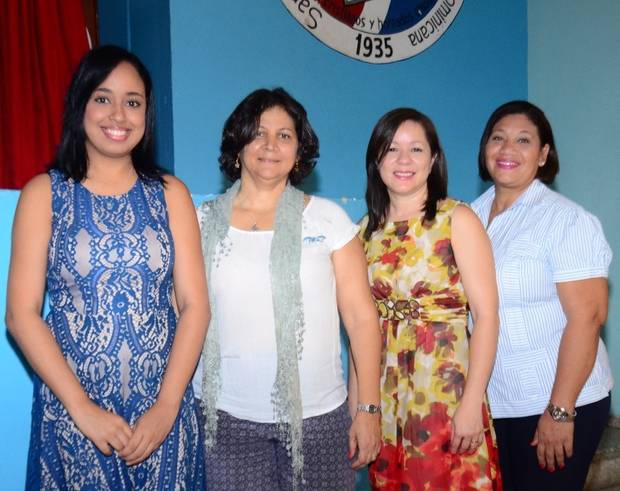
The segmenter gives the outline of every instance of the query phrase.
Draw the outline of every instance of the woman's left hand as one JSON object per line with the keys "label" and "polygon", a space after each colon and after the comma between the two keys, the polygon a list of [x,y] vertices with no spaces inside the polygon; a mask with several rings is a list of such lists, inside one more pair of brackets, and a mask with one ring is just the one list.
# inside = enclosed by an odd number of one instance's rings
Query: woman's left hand
{"label": "woman's left hand", "polygon": [[126,465],[134,465],[143,461],[147,458],[160,446],[171,430],[177,416],[179,408],[178,405],[166,403],[162,401],[157,400],[150,409],[143,414],[134,425],[133,430],[133,435],[119,456],[126,461]]}
{"label": "woman's left hand", "polygon": [[358,469],[366,465],[375,460],[379,452],[381,442],[380,413],[371,414],[364,412],[357,412],[349,431],[349,459],[352,459],[356,454],[356,459],[351,464],[354,469]]}
{"label": "woman's left hand", "polygon": [[546,469],[551,472],[556,471],[556,465],[561,470],[565,465],[565,458],[571,458],[573,451],[574,422],[555,422],[546,410],[541,416],[533,439],[531,445],[536,447],[537,458],[541,469]]}
{"label": "woman's left hand", "polygon": [[455,412],[452,422],[452,434],[450,444],[450,451],[453,453],[472,453],[484,442],[484,430],[482,420],[482,405],[474,403],[468,404],[462,400]]}

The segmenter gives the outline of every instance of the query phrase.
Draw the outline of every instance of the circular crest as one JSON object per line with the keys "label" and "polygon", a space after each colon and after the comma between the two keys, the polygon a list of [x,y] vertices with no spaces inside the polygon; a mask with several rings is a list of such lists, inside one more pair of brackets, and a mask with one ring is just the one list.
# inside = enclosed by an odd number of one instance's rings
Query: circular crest
{"label": "circular crest", "polygon": [[288,10],[302,26],[320,40],[332,48],[350,57],[369,63],[379,64],[395,62],[414,56],[429,47],[446,31],[457,15],[464,0],[282,0]]}

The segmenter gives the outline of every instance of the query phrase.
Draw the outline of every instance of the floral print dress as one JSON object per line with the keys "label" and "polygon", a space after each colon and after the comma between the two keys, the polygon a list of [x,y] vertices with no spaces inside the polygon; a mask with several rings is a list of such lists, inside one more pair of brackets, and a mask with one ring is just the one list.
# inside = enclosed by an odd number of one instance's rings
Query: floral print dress
{"label": "floral print dress", "polygon": [[[373,489],[396,490],[501,490],[496,443],[486,403],[482,405],[485,442],[472,454],[455,454],[450,452],[451,420],[463,394],[468,366],[467,300],[451,246],[451,217],[459,202],[447,199],[439,202],[435,220],[427,226],[419,218],[389,223],[375,232],[364,244],[373,296],[379,314],[383,342],[381,371],[382,447],[379,455],[370,468],[370,478]],[[361,223],[361,236],[367,225],[366,216]]]}

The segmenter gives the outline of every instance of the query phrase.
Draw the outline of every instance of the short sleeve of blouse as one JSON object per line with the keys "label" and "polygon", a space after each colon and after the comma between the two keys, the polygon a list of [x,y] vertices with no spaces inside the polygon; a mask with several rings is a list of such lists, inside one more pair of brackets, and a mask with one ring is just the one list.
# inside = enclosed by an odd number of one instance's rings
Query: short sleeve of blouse
{"label": "short sleeve of blouse", "polygon": [[593,215],[578,207],[571,207],[557,217],[554,235],[555,240],[551,241],[550,260],[554,282],[557,283],[599,277],[607,277],[612,255],[611,249],[605,238],[600,221]]}
{"label": "short sleeve of blouse", "polygon": [[353,223],[345,211],[337,204],[327,199],[316,197],[312,197],[315,202],[308,205],[315,207],[311,214],[321,223],[327,233],[327,242],[330,252],[340,249],[356,236],[360,227]]}

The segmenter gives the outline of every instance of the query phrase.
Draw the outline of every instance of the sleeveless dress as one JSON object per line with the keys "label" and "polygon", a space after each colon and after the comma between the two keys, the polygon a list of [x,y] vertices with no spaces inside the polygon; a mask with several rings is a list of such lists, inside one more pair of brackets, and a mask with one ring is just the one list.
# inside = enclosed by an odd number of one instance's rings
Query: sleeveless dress
{"label": "sleeveless dress", "polygon": [[[496,442],[486,402],[482,406],[485,441],[473,455],[451,453],[449,449],[451,434],[451,420],[463,394],[468,365],[467,301],[451,246],[451,217],[459,202],[451,199],[439,201],[435,220],[427,226],[418,218],[388,223],[364,242],[372,292],[379,315],[383,342],[381,368],[382,445],[379,455],[368,471],[373,489],[420,491],[424,490],[501,490]],[[366,230],[368,218],[363,217],[360,235]]]}
{"label": "sleeveless dress", "polygon": [[[79,183],[65,177],[53,169],[50,173],[52,189],[52,231],[48,251],[47,287],[50,309],[46,321],[64,356],[90,398],[102,408],[120,415],[131,425],[153,405],[158,394],[176,330],[176,317],[171,301],[174,252],[162,184],[156,181],[139,179],[129,192],[115,196],[101,196],[91,193]],[[204,458],[191,386],[187,388],[176,420],[170,433],[160,447],[142,463],[129,467],[114,453],[107,457],[78,430],[64,407],[47,386],[35,375],[31,433],[26,486],[27,490],[167,490],[204,489]]]}

